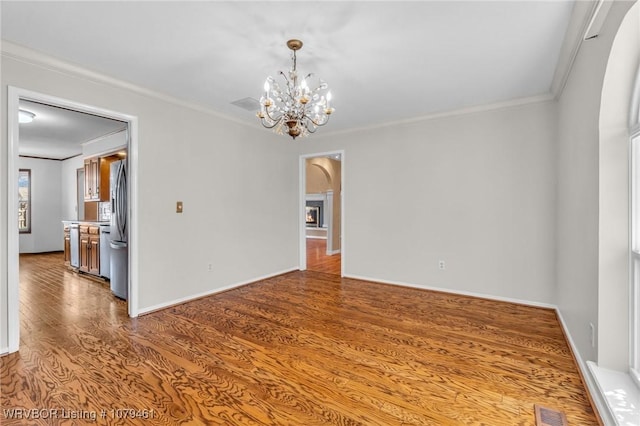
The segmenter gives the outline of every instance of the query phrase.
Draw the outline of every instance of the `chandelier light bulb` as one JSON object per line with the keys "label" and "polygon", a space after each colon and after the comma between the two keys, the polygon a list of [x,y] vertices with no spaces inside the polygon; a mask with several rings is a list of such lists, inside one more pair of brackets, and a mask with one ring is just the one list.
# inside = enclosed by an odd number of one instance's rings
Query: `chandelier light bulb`
{"label": "chandelier light bulb", "polygon": [[335,110],[328,105],[331,98],[327,83],[320,79],[316,88],[310,88],[307,80],[312,77],[312,73],[307,75],[299,81],[298,76],[296,52],[302,48],[303,42],[294,39],[287,42],[288,48],[292,50],[292,66],[289,73],[279,72],[286,82],[282,88],[272,77],[268,77],[264,85],[264,95],[260,100],[261,108],[257,115],[264,127],[272,129],[277,133],[282,134],[286,133],[294,139],[299,136],[305,136],[316,131],[317,127],[323,126],[328,122],[330,114]]}

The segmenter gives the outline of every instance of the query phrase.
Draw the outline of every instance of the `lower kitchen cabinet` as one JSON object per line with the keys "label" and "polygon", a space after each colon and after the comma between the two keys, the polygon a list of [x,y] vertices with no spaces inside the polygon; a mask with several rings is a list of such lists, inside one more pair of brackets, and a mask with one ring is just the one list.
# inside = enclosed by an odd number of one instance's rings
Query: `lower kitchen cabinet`
{"label": "lower kitchen cabinet", "polygon": [[71,247],[70,230],[69,226],[65,226],[64,229],[64,263],[66,266],[70,266],[71,260]]}
{"label": "lower kitchen cabinet", "polygon": [[[90,248],[89,259],[89,273],[100,276],[100,238],[99,227],[90,227],[89,250]],[[95,234],[91,232],[95,230]]]}
{"label": "lower kitchen cabinet", "polygon": [[96,275],[100,275],[100,239],[99,226],[80,225],[80,264],[79,269],[80,271]]}

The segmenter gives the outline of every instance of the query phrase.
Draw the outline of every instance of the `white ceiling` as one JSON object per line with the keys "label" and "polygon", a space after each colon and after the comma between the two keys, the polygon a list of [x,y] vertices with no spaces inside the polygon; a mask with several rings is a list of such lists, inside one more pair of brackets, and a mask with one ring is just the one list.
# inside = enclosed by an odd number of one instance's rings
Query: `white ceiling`
{"label": "white ceiling", "polygon": [[19,125],[19,155],[62,160],[73,157],[82,153],[82,144],[126,128],[126,123],[89,114],[73,111],[66,109],[24,100],[20,100],[19,108],[36,114],[33,122]]}
{"label": "white ceiling", "polygon": [[574,1],[476,1],[412,1],[342,2],[338,1],[256,2],[187,1],[73,2],[1,2],[1,27],[2,38],[119,79],[200,105],[236,119],[258,126],[255,114],[230,103],[248,97],[259,98],[265,78],[290,68],[290,53],[284,43],[291,38],[299,38],[305,43],[298,55],[298,69],[304,73],[313,72],[328,82],[333,94],[335,111],[330,124],[323,131],[365,127],[474,106],[540,95],[549,94]]}

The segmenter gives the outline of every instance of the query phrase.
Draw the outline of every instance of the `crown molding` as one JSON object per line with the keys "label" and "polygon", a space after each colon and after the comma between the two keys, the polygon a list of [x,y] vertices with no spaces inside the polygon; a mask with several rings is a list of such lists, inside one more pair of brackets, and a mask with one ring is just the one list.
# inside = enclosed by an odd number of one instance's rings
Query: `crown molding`
{"label": "crown molding", "polygon": [[545,94],[492,103],[445,111],[438,112],[410,118],[386,122],[375,125],[326,132],[316,137],[323,137],[332,136],[378,129],[395,126],[423,122],[435,119],[475,114],[497,110],[513,108],[533,104],[552,101],[556,98],[550,93]]}
{"label": "crown molding", "polygon": [[223,114],[207,106],[194,102],[190,102],[176,97],[115,78],[105,74],[90,70],[80,65],[65,61],[44,53],[4,40],[0,40],[0,55],[14,60],[36,66],[45,69],[96,83],[102,84],[133,92],[143,96],[173,104],[213,116],[255,129],[257,127],[235,117]]}
{"label": "crown molding", "polygon": [[565,87],[579,51],[582,45],[585,41],[585,36],[596,18],[596,15],[600,12],[599,20],[604,20],[611,5],[601,8],[602,0],[588,0],[586,1],[575,1],[570,20],[561,49],[551,87],[551,92],[555,99],[559,99]]}

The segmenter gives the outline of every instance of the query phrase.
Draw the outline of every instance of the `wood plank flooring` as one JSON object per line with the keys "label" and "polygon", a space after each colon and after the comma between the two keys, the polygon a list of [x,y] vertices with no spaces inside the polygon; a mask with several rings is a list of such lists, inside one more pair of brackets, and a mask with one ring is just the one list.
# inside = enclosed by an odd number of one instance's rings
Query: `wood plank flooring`
{"label": "wood plank flooring", "polygon": [[[534,403],[565,411],[570,425],[588,426],[598,424],[554,312],[548,310],[429,291],[364,282],[319,272],[294,272],[133,319],[126,318],[126,304],[110,296],[108,287],[65,270],[61,254],[21,257],[21,352],[0,358],[0,424],[92,424],[91,413],[96,413],[96,424],[283,425],[535,425]],[[74,415],[83,419],[9,419],[9,410],[19,409],[51,409],[58,417]]]}
{"label": "wood plank flooring", "polygon": [[306,239],[307,259],[307,270],[319,272],[324,272],[337,275],[341,275],[341,254],[339,253],[331,255],[326,255],[327,239],[308,238]]}

